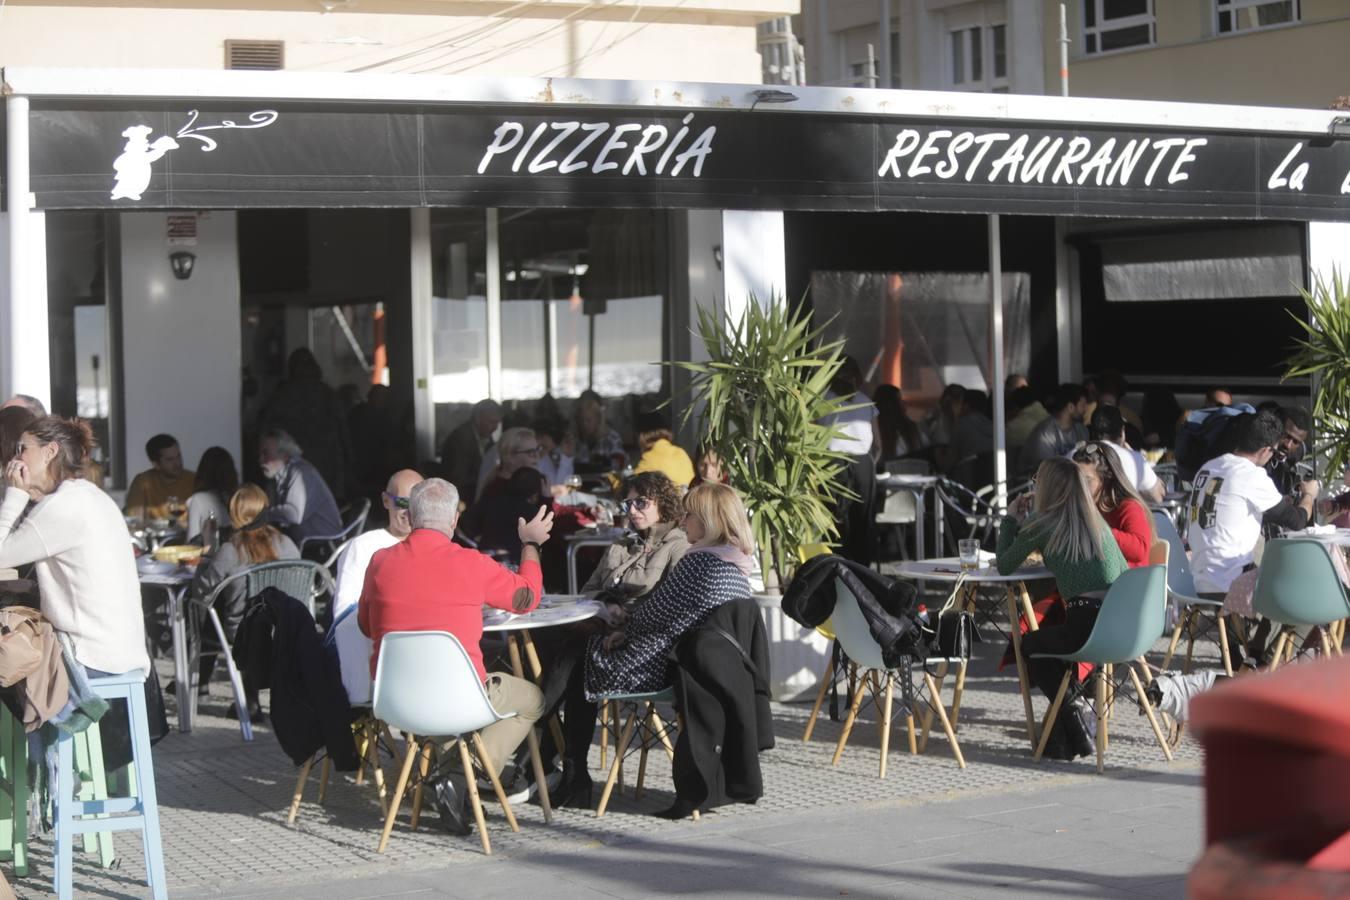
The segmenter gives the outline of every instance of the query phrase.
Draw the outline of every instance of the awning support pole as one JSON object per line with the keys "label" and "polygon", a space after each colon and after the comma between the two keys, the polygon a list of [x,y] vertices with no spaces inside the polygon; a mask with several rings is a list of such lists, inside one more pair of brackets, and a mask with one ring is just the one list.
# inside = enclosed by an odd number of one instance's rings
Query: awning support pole
{"label": "awning support pole", "polygon": [[991,312],[992,377],[990,387],[993,400],[994,464],[995,491],[993,501],[997,510],[1002,513],[1007,507],[1006,415],[1004,390],[1005,372],[1003,321],[1003,291],[1000,235],[1000,217],[997,213],[988,216],[990,300]]}

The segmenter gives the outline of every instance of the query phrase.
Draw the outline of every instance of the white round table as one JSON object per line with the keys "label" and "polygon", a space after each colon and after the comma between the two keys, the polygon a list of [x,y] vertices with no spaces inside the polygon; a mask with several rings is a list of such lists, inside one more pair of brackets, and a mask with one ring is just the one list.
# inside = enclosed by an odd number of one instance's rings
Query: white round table
{"label": "white round table", "polygon": [[[956,607],[974,614],[976,608],[977,590],[980,585],[1001,584],[1005,589],[1009,628],[1023,701],[1028,735],[1033,747],[1037,744],[1038,737],[1025,662],[1021,653],[1021,629],[1018,622],[1019,612],[1025,617],[1029,631],[1039,630],[1025,582],[1055,578],[1053,573],[1045,566],[1024,566],[1008,574],[1000,573],[994,566],[985,566],[962,573],[959,558],[942,558],[930,560],[904,562],[900,566],[897,574],[911,579],[955,583],[964,576],[961,595],[957,598]],[[955,729],[959,707],[953,709],[952,722]]]}

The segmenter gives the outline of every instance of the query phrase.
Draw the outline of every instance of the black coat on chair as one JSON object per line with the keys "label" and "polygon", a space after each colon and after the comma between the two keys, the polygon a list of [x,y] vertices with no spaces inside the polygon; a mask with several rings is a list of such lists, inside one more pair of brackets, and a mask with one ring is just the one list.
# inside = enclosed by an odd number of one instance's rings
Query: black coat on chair
{"label": "black coat on chair", "polygon": [[684,716],[684,726],[675,745],[673,776],[678,798],[697,808],[706,809],[729,803],[754,803],[764,792],[758,753],[775,745],[770,705],[768,640],[756,601],[747,598],[723,604],[706,621],[681,641],[673,653],[677,666],[674,679],[676,704]]}
{"label": "black coat on chair", "polygon": [[233,647],[234,659],[253,684],[271,687],[269,716],[279,743],[296,765],[302,765],[324,746],[338,771],[355,771],[359,764],[351,728],[352,716],[336,661],[326,654],[314,620],[303,603],[276,588],[268,587],[252,602],[239,627]]}

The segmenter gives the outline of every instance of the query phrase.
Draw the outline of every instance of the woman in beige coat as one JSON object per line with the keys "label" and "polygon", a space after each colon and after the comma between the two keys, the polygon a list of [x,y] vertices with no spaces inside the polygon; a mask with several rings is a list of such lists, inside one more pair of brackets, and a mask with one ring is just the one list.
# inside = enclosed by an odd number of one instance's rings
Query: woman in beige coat
{"label": "woman in beige coat", "polygon": [[597,593],[599,598],[622,608],[630,608],[646,597],[685,554],[688,549],[688,539],[679,524],[683,509],[679,491],[667,476],[659,472],[642,472],[631,477],[623,484],[622,493],[626,498],[622,503],[634,535],[611,546],[583,588],[584,593]]}

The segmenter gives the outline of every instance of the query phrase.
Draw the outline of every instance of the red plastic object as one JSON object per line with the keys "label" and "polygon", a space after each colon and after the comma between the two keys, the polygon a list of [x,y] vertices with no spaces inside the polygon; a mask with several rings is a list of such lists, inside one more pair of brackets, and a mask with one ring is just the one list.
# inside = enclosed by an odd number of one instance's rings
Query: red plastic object
{"label": "red plastic object", "polygon": [[1350,830],[1350,657],[1289,666],[1273,674],[1237,678],[1192,701],[1190,724],[1206,751],[1206,852],[1193,868],[1187,884],[1193,898],[1298,897],[1350,897],[1350,844],[1344,837]]}

